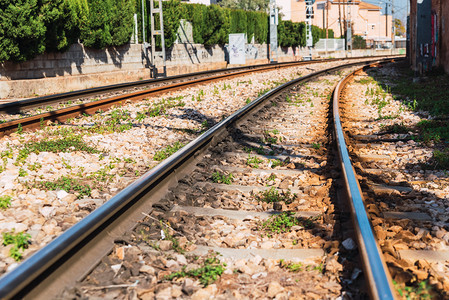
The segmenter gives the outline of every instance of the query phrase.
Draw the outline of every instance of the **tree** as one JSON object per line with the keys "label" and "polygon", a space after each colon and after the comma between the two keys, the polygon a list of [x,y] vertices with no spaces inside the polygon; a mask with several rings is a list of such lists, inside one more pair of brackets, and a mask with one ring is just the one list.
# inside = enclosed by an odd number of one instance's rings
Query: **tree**
{"label": "tree", "polygon": [[111,23],[110,32],[112,40],[111,45],[118,46],[125,44],[129,42],[132,35],[134,23],[133,15],[134,15],[136,5],[134,0],[111,0],[111,10],[110,25]]}
{"label": "tree", "polygon": [[241,9],[249,11],[259,11],[268,12],[269,1],[265,0],[224,0],[220,2],[219,1],[219,5],[226,8],[235,9]]}
{"label": "tree", "polygon": [[[65,0],[42,0],[41,13],[46,29],[45,43],[46,45],[46,52],[59,51],[66,51],[72,44],[76,42],[79,37],[79,21],[83,19],[86,12],[77,9],[83,7],[83,3],[79,1],[73,0],[69,1]],[[85,8],[87,8],[87,2],[84,1]]]}
{"label": "tree", "polygon": [[236,9],[238,10],[231,10],[230,17],[231,18],[230,23],[230,33],[246,33],[247,31],[247,15],[245,11],[240,9]]}
{"label": "tree", "polygon": [[352,48],[355,49],[366,49],[366,41],[361,36],[357,35],[353,35],[352,38]]}
{"label": "tree", "polygon": [[107,0],[88,0],[89,10],[87,19],[85,24],[82,24],[80,38],[85,46],[100,49],[104,48],[112,44],[112,37],[110,32],[111,10],[111,1]]}
{"label": "tree", "polygon": [[46,29],[43,17],[40,13],[40,8],[37,0],[18,0],[14,1],[6,0],[0,0],[0,61],[5,61],[9,60],[17,62],[24,61],[44,52],[45,50],[45,37]]}
{"label": "tree", "polygon": [[405,27],[400,19],[395,18],[394,21],[395,35],[398,36],[405,36],[406,32],[406,31]]}

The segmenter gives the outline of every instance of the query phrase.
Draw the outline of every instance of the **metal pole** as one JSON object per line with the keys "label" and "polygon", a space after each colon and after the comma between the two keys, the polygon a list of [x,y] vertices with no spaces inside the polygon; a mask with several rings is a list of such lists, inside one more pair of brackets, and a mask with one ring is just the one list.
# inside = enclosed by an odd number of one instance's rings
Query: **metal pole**
{"label": "metal pole", "polygon": [[145,0],[142,0],[142,31],[143,45],[145,45],[145,28],[144,17],[145,19],[144,14],[144,4]]}
{"label": "metal pole", "polygon": [[386,8],[385,17],[386,15],[385,24],[386,28],[385,35],[386,39],[388,36],[388,3],[385,3],[385,10]]}
{"label": "metal pole", "polygon": [[391,31],[392,37],[392,51],[394,51],[395,47],[395,27],[394,10],[394,0],[390,0],[392,1],[391,8],[392,24],[392,33]]}
{"label": "metal pole", "polygon": [[270,61],[272,62],[276,61],[274,59],[275,57],[277,61],[277,50],[278,46],[277,31],[277,27],[278,19],[276,6],[275,0],[270,0],[270,24],[269,22],[270,30],[270,52],[269,50],[270,57]]}
{"label": "metal pole", "polygon": [[352,0],[348,0],[347,15],[347,31],[346,35],[347,39],[347,48],[348,54],[351,53],[352,55],[352,33],[351,14],[351,8],[350,6],[352,2]]}

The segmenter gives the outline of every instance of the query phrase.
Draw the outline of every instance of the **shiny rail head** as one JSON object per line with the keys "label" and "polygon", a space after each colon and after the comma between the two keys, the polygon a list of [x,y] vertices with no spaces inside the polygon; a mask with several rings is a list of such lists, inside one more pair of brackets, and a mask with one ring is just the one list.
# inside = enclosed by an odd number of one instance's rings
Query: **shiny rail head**
{"label": "shiny rail head", "polygon": [[368,64],[354,71],[339,82],[334,92],[333,104],[334,124],[335,135],[337,140],[337,146],[341,162],[341,164],[353,218],[356,229],[358,242],[360,249],[366,275],[372,299],[396,299],[391,277],[374,234],[366,211],[360,186],[355,174],[346,145],[344,132],[341,123],[339,111],[339,103],[340,97],[345,86],[356,73],[372,65]]}

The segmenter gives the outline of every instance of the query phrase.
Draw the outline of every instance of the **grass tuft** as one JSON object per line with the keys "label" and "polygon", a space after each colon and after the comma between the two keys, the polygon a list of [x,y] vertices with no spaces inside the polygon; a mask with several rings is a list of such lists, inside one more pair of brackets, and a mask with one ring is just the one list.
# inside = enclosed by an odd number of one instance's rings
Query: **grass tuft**
{"label": "grass tuft", "polygon": [[171,145],[170,145],[165,148],[161,150],[156,152],[153,158],[156,161],[161,161],[169,157],[183,147],[185,145],[178,141]]}

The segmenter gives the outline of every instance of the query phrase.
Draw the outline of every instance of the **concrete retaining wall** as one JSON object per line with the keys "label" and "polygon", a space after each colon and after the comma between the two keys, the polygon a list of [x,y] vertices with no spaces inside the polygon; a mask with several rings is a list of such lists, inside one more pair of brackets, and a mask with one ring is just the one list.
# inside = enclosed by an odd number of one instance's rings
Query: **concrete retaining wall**
{"label": "concrete retaining wall", "polygon": [[[148,51],[144,50],[142,45],[133,44],[102,50],[95,50],[84,48],[81,44],[71,45],[69,51],[62,53],[50,53],[41,55],[32,60],[18,64],[8,63],[0,64],[0,99],[12,99],[32,97],[94,87],[104,85],[151,78],[150,64],[147,59]],[[167,72],[168,76],[186,73],[225,68],[234,66],[227,64],[227,47],[215,46],[207,50],[203,45],[187,43],[185,44],[176,44],[167,51]],[[246,65],[269,63],[267,45],[248,44],[246,51]],[[280,62],[301,60],[303,56],[308,56],[308,50],[297,48],[279,48],[277,56],[272,59]],[[326,57],[345,57],[344,51],[328,53]],[[367,51],[353,50],[353,56],[364,56]],[[325,53],[314,52],[314,57],[323,57]],[[368,51],[372,55],[381,55],[379,51]],[[162,66],[162,59],[156,59],[156,64]],[[383,52],[390,54],[390,49]]]}

